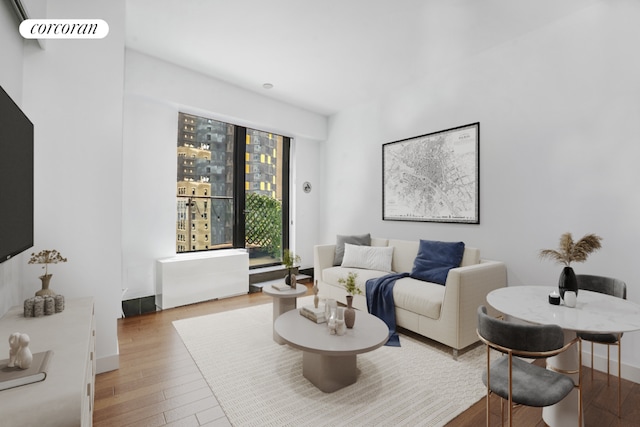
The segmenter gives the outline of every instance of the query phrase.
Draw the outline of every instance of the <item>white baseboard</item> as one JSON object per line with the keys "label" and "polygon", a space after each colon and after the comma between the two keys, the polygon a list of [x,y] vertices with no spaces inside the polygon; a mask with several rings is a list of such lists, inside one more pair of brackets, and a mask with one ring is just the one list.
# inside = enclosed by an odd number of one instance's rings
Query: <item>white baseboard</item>
{"label": "white baseboard", "polygon": [[[625,379],[640,384],[640,368],[635,366],[628,365],[623,362],[621,369],[621,376]],[[606,373],[607,371],[607,360],[606,355],[600,355],[596,353],[594,356],[594,364],[596,370]],[[612,348],[611,350],[610,371],[611,375],[617,377],[618,367],[617,348]],[[591,360],[590,345],[586,341],[583,345],[583,366],[590,367]]]}
{"label": "white baseboard", "polygon": [[99,374],[119,369],[119,354],[109,356],[96,359],[96,373]]}

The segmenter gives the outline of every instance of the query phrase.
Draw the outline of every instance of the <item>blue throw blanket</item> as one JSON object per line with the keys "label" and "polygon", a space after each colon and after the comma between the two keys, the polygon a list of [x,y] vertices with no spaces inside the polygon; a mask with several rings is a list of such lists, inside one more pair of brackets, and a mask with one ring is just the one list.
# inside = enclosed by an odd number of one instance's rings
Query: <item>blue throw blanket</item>
{"label": "blue throw blanket", "polygon": [[396,331],[395,308],[393,296],[393,290],[396,280],[404,277],[408,277],[410,273],[391,273],[391,274],[377,278],[366,280],[366,295],[367,305],[369,312],[384,321],[389,326],[389,339],[385,345],[390,346],[400,346],[399,337]]}

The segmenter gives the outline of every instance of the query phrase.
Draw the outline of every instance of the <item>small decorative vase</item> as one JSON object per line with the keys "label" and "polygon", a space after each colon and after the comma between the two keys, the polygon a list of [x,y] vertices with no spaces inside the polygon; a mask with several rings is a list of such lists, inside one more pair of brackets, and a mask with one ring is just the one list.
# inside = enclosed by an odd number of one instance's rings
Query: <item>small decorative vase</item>
{"label": "small decorative vase", "polygon": [[317,279],[312,289],[314,294],[314,306],[317,310],[319,303],[318,290],[318,286]]}
{"label": "small decorative vase", "polygon": [[38,296],[54,296],[57,294],[56,293],[49,289],[49,285],[52,274],[48,274],[38,277],[41,279],[42,283],[42,289],[36,292],[35,295]]}
{"label": "small decorative vase", "polygon": [[566,306],[571,308],[576,307],[577,303],[577,299],[576,294],[574,291],[565,290],[565,297],[564,301]]}
{"label": "small decorative vase", "polygon": [[336,329],[337,325],[336,326],[337,318],[337,307],[335,307],[330,308],[330,315],[328,318],[327,322],[327,326],[329,330],[329,334],[332,335],[336,335],[337,331]]}
{"label": "small decorative vase", "polygon": [[285,277],[285,282],[286,284],[291,286],[292,290],[296,288],[296,276],[294,273],[294,269],[289,267],[288,272],[288,273]]}
{"label": "small decorative vase", "polygon": [[346,332],[346,326],[344,314],[345,314],[345,309],[342,307],[338,307],[337,311],[336,324],[336,335],[343,336]]}
{"label": "small decorative vase", "polygon": [[327,323],[330,319],[332,314],[332,311],[335,311],[337,307],[337,301],[334,299],[326,299],[325,302],[324,306],[325,312],[325,318],[327,319]]}
{"label": "small decorative vase", "polygon": [[578,285],[576,276],[574,270],[570,266],[565,266],[560,274],[558,286],[559,286],[559,292],[563,300],[565,291],[574,291],[577,296],[578,292]]}
{"label": "small decorative vase", "polygon": [[344,318],[346,327],[350,329],[353,328],[355,322],[356,312],[355,314],[355,309],[352,308],[353,296],[354,295],[349,295],[345,298],[347,298],[347,308],[345,309]]}

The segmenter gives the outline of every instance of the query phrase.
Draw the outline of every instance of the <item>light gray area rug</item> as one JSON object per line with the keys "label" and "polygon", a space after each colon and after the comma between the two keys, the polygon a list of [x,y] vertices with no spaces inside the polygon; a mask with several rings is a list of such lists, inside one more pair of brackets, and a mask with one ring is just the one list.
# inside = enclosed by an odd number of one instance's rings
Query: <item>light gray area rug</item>
{"label": "light gray area rug", "polygon": [[[358,356],[359,377],[356,383],[333,393],[323,393],[302,376],[302,352],[285,345],[279,345],[272,340],[272,304],[267,304],[243,309],[176,321],[173,324],[232,424],[236,426],[387,426],[392,425],[415,426],[443,426],[480,399],[486,391],[480,377],[486,362],[485,346],[478,346],[462,354],[454,361],[448,349],[428,341],[423,342],[401,334],[401,347],[384,347]],[[299,299],[298,305],[313,303],[311,297]]]}

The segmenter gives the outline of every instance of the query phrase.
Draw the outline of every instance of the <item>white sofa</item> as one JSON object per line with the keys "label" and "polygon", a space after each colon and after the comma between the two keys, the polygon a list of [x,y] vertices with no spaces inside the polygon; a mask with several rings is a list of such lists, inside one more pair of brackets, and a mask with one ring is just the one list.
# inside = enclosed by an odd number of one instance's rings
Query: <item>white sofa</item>
{"label": "white sofa", "polygon": [[[480,252],[478,248],[465,247],[463,258],[460,267],[450,269],[444,286],[407,277],[397,280],[393,292],[397,326],[414,332],[444,344],[452,348],[454,358],[458,356],[458,351],[478,341],[476,331],[478,306],[487,305],[486,296],[492,290],[507,286],[506,266],[502,262],[480,259]],[[381,277],[390,273],[383,271],[334,266],[336,244],[327,244],[314,246],[314,276],[318,284],[320,297],[331,298],[346,304],[346,292],[338,280],[347,277],[349,272],[357,273],[356,285],[362,290],[362,295],[354,296],[353,305],[356,309],[367,311],[365,292],[365,284],[368,279]],[[371,238],[371,246],[394,246],[391,268],[394,272],[411,272],[421,242],[378,238]]]}

